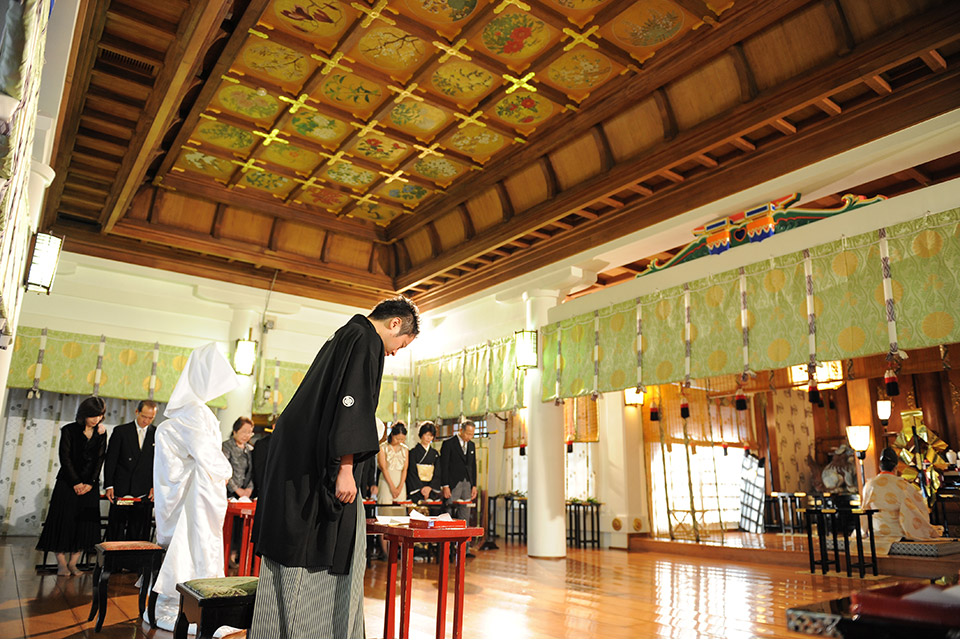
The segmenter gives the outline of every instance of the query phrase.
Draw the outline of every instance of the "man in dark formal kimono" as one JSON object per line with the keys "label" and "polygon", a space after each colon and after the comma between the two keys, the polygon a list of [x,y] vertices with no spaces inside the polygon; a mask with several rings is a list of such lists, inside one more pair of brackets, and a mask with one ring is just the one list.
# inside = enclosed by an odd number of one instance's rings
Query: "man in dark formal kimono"
{"label": "man in dark formal kimono", "polygon": [[365,565],[365,535],[364,512],[358,499],[359,463],[376,454],[380,445],[375,413],[377,407],[385,355],[392,355],[412,342],[419,332],[419,315],[416,306],[403,296],[383,301],[367,316],[355,315],[324,344],[294,395],[279,418],[271,440],[254,523],[254,541],[262,562],[250,638],[335,638],[364,637],[363,608],[363,576]]}

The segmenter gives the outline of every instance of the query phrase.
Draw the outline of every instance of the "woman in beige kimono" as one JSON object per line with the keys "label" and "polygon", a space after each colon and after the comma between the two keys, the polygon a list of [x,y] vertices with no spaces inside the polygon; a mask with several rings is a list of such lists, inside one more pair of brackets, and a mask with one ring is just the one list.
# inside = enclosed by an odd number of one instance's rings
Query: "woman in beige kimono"
{"label": "woman in beige kimono", "polygon": [[880,510],[873,516],[873,525],[876,542],[877,554],[887,555],[891,545],[903,539],[918,541],[937,539],[942,535],[942,527],[931,525],[929,521],[929,510],[918,488],[897,475],[895,471],[898,458],[896,452],[888,447],[881,452],[880,461],[881,472],[865,484],[862,505],[864,509],[875,509]]}

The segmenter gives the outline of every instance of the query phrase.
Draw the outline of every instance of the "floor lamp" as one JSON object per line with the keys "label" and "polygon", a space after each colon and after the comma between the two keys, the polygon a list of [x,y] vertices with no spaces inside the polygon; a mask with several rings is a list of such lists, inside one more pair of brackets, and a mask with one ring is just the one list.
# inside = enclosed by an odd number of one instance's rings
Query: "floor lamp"
{"label": "floor lamp", "polygon": [[852,425],[846,427],[846,433],[848,441],[852,449],[856,451],[856,455],[859,461],[861,484],[861,491],[866,481],[863,462],[865,455],[870,443],[870,425]]}

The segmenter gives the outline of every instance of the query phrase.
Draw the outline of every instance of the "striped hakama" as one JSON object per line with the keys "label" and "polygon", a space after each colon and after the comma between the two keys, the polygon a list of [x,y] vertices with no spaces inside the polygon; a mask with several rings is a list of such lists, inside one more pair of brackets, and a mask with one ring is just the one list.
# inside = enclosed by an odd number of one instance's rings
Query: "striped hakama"
{"label": "striped hakama", "polygon": [[366,565],[366,538],[364,510],[358,503],[355,541],[349,575],[330,574],[328,569],[315,569],[300,567],[286,567],[263,556],[249,638],[365,638],[365,631],[363,613],[363,582]]}

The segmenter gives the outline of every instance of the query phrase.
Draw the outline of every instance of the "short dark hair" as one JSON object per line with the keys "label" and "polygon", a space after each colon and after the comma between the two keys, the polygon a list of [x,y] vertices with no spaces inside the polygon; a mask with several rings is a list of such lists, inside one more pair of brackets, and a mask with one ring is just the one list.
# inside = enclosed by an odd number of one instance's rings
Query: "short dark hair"
{"label": "short dark hair", "polygon": [[410,300],[402,295],[380,301],[367,317],[373,320],[387,320],[396,317],[400,318],[402,322],[400,331],[400,335],[407,335],[418,336],[420,329],[420,319],[418,307]]}
{"label": "short dark hair", "polygon": [[475,423],[471,420],[465,420],[460,424],[459,428],[460,430],[464,429],[468,427],[476,427]]}
{"label": "short dark hair", "polygon": [[158,402],[151,400],[141,400],[138,404],[136,411],[141,413],[145,409],[158,409]]}
{"label": "short dark hair", "polygon": [[421,438],[427,433],[431,433],[435,438],[437,434],[436,428],[433,422],[429,421],[425,421],[420,425],[419,432],[419,437]]}
{"label": "short dark hair", "polygon": [[233,433],[237,432],[246,424],[254,425],[252,418],[244,416],[239,416],[235,421],[232,428]]}
{"label": "short dark hair", "polygon": [[886,447],[881,451],[880,458],[880,467],[882,471],[891,472],[895,470],[898,464],[898,456],[895,450],[890,447]]}
{"label": "short dark hair", "polygon": [[95,396],[91,396],[81,402],[77,409],[76,416],[76,422],[82,426],[85,426],[85,419],[92,417],[101,417],[105,415],[105,404],[102,398]]}
{"label": "short dark hair", "polygon": [[392,443],[393,437],[397,435],[407,435],[407,428],[403,422],[396,422],[392,427],[388,438],[388,442]]}

